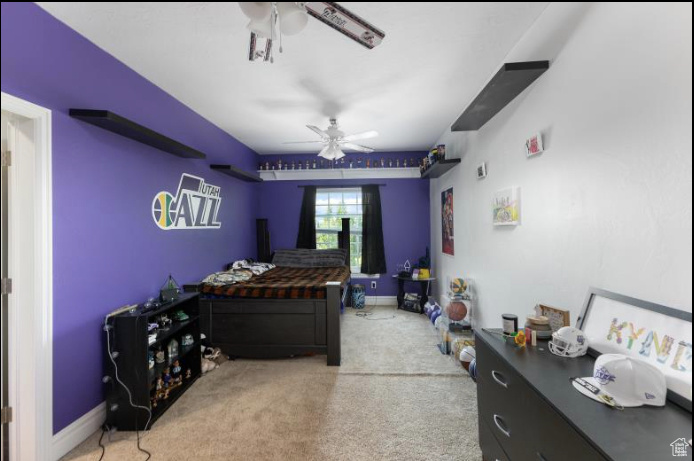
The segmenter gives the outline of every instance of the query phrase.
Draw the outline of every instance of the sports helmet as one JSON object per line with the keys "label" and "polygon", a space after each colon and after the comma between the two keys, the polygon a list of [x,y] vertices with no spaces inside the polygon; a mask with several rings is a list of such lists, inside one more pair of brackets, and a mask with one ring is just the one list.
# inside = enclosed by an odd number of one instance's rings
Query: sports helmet
{"label": "sports helmet", "polygon": [[573,327],[563,327],[552,334],[552,338],[548,345],[551,352],[557,356],[566,357],[577,357],[585,355],[588,349],[588,340],[582,331]]}

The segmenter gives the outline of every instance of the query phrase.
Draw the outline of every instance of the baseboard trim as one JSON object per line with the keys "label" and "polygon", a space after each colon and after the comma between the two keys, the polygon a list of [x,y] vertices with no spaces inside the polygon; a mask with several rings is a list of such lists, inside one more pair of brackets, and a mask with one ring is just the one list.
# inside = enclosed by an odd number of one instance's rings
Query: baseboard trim
{"label": "baseboard trim", "polygon": [[397,306],[397,296],[366,296],[365,301],[366,305],[371,306]]}
{"label": "baseboard trim", "polygon": [[58,460],[69,452],[86,439],[93,433],[98,430],[104,422],[106,417],[106,403],[103,402],[53,436],[52,447],[50,458],[53,461]]}

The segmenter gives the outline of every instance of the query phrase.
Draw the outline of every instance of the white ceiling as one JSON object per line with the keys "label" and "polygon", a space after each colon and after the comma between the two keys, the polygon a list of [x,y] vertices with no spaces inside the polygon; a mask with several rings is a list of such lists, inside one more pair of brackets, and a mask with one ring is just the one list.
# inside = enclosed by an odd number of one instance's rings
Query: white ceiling
{"label": "white ceiling", "polygon": [[382,151],[427,150],[457,117],[501,64],[505,56],[544,9],[548,3],[427,3],[347,2],[341,4],[387,33],[383,43],[373,50],[368,50],[312,18],[302,34],[284,38],[284,53],[277,56],[274,64],[247,61],[248,39],[247,20],[236,3],[200,2],[38,2],[41,7],[209,120],[261,154],[313,151],[312,145],[283,145],[282,141],[304,141],[318,138],[305,125],[327,126],[329,117],[336,116],[345,133],[378,130],[381,136],[364,143]]}

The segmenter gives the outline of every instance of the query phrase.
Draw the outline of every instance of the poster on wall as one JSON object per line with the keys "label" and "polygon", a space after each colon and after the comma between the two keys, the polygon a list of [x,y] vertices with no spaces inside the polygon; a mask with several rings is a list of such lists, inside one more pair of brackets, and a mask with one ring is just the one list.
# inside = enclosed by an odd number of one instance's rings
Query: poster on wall
{"label": "poster on wall", "polygon": [[442,192],[441,200],[442,220],[442,250],[444,254],[454,255],[454,219],[453,196],[453,188],[451,188]]}
{"label": "poster on wall", "polygon": [[152,214],[154,221],[159,228],[165,230],[212,229],[219,229],[222,223],[218,221],[218,215],[221,203],[221,187],[206,183],[202,178],[185,173],[181,176],[175,196],[167,191],[162,191],[156,194],[152,203]]}
{"label": "poster on wall", "polygon": [[493,205],[493,224],[496,226],[514,226],[519,224],[520,218],[519,188],[509,188],[498,191],[494,194]]}

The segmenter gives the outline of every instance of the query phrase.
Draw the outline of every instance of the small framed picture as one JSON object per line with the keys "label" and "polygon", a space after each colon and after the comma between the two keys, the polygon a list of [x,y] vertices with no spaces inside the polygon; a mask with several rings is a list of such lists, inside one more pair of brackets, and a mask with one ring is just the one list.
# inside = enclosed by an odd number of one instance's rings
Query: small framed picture
{"label": "small framed picture", "polygon": [[486,162],[481,163],[477,168],[477,178],[480,179],[486,178],[487,174]]}
{"label": "small framed picture", "polygon": [[539,154],[543,152],[543,145],[541,133],[537,133],[526,141],[525,146],[526,153],[527,157],[531,157]]}

